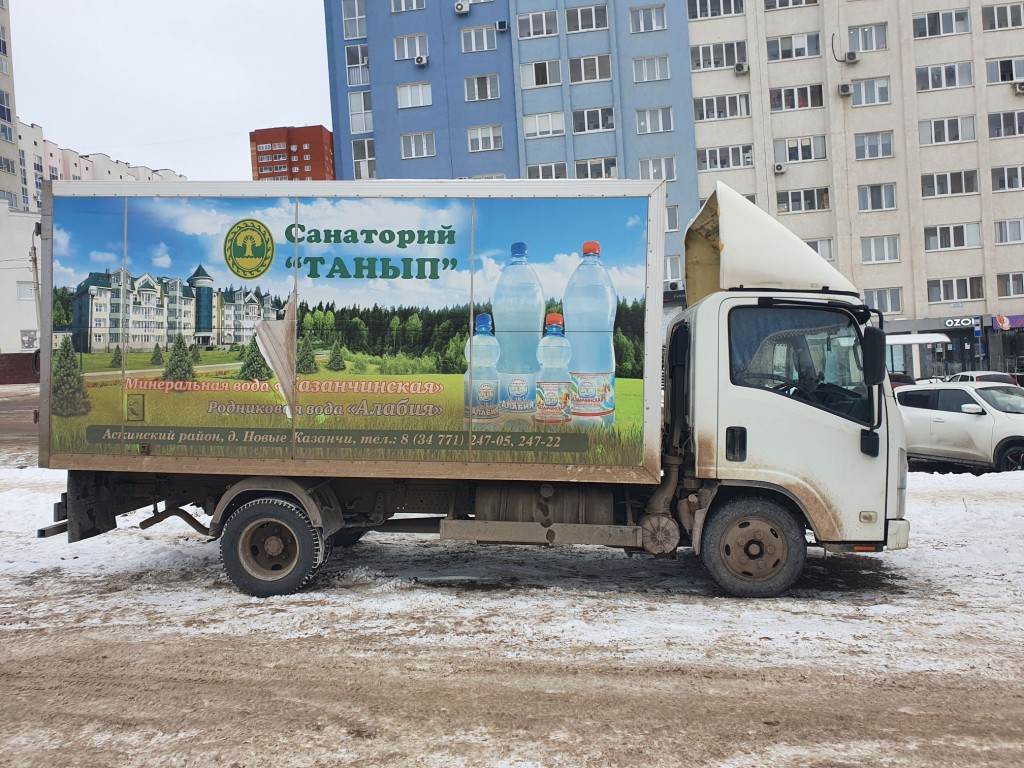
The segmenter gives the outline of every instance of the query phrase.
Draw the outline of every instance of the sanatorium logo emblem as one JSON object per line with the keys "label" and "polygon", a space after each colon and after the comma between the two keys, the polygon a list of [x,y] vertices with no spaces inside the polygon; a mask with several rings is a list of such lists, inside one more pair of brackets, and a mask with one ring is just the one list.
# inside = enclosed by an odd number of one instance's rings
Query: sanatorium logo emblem
{"label": "sanatorium logo emblem", "polygon": [[254,279],[260,277],[269,270],[274,257],[274,242],[269,229],[260,221],[253,219],[243,219],[235,224],[229,231],[224,242],[224,258],[229,269],[238,276],[245,279]]}

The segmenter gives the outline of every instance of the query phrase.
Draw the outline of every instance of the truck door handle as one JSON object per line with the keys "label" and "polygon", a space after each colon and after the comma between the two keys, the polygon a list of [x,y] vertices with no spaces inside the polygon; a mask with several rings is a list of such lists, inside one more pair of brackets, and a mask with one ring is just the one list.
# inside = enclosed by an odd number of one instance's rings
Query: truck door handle
{"label": "truck door handle", "polygon": [[730,461],[746,461],[747,437],[746,428],[742,427],[727,427],[726,432],[726,459]]}

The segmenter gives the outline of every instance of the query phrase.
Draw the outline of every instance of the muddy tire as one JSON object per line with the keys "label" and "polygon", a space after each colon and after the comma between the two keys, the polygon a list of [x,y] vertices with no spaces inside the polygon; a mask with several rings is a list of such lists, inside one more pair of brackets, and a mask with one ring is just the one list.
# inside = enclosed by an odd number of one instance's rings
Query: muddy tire
{"label": "muddy tire", "polygon": [[346,529],[342,529],[332,535],[331,540],[334,547],[341,549],[351,547],[358,543],[367,532],[366,530]]}
{"label": "muddy tire", "polygon": [[997,470],[1002,472],[1009,471],[1018,471],[1024,468],[1024,444],[1018,443],[1009,445],[1000,450],[995,462]]}
{"label": "muddy tire", "polygon": [[747,497],[727,501],[715,511],[704,527],[701,542],[701,559],[712,577],[724,590],[737,597],[774,597],[787,590],[801,574],[806,557],[806,541],[803,527],[786,507],[770,499],[761,497]]}
{"label": "muddy tire", "polygon": [[313,577],[324,559],[321,555],[324,545],[320,535],[303,510],[294,501],[278,498],[262,498],[243,504],[227,520],[221,540],[221,556],[225,572],[239,590],[256,597],[267,597],[294,593],[306,585]]}

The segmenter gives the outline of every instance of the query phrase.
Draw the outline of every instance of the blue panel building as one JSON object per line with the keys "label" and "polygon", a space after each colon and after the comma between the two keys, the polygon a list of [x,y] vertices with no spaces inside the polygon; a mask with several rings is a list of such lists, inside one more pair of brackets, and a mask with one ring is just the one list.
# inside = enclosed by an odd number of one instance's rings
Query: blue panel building
{"label": "blue panel building", "polygon": [[666,289],[681,287],[682,226],[697,210],[696,160],[686,12],[682,4],[638,0],[634,3],[569,0],[325,0],[325,10],[337,179],[384,178],[668,178],[668,231],[666,235]]}

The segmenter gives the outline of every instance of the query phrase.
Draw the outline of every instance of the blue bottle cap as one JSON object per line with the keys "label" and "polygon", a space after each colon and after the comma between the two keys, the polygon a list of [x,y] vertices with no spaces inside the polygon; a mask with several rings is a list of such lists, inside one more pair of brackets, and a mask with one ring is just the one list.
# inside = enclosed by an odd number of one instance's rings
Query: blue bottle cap
{"label": "blue bottle cap", "polygon": [[511,255],[515,257],[519,256],[523,257],[527,256],[528,250],[528,245],[524,242],[516,242],[511,245]]}
{"label": "blue bottle cap", "polygon": [[484,313],[475,316],[475,325],[476,333],[484,332],[485,333],[490,333],[493,328],[491,315]]}

